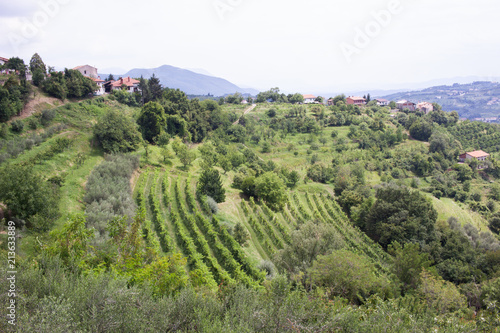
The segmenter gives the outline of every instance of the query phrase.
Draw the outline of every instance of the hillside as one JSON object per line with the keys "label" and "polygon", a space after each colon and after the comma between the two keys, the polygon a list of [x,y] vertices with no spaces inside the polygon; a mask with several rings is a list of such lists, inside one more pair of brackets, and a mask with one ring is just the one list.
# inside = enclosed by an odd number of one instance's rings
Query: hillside
{"label": "hillside", "polygon": [[445,111],[457,111],[461,117],[469,119],[482,118],[494,118],[489,120],[491,122],[497,122],[496,118],[500,116],[500,84],[495,82],[479,81],[467,84],[459,84],[436,86],[417,91],[403,92],[393,94],[382,97],[394,101],[405,99],[415,102],[424,101],[439,103]]}
{"label": "hillside", "polygon": [[153,74],[160,79],[160,83],[165,87],[176,89],[179,89],[190,95],[206,95],[210,94],[214,96],[222,96],[238,92],[243,94],[247,93],[255,95],[259,92],[255,89],[241,88],[230,82],[222,78],[202,74],[176,67],[167,65],[164,65],[157,68],[149,69],[133,69],[122,75],[124,77],[128,76],[138,78],[142,76],[147,79],[151,77]]}
{"label": "hillside", "polygon": [[[21,214],[13,217],[21,237],[18,241],[20,301],[18,311],[33,314],[19,319],[28,332],[38,327],[38,317],[59,316],[66,309],[65,326],[78,331],[100,326],[102,331],[207,331],[212,328],[230,327],[229,331],[292,331],[299,326],[306,331],[391,331],[395,324],[401,331],[424,332],[434,329],[469,332],[483,324],[487,331],[495,327],[496,313],[484,304],[495,299],[500,245],[495,229],[500,193],[498,182],[500,166],[493,156],[488,170],[473,170],[467,165],[456,165],[457,142],[452,137],[474,138],[478,149],[492,148],[497,128],[486,123],[480,130],[445,113],[424,116],[400,113],[393,117],[389,108],[374,107],[303,105],[261,103],[249,107],[188,99],[184,93],[170,91],[162,97],[167,109],[155,102],[137,108],[120,104],[113,95],[70,102],[3,125],[0,149],[2,176],[3,214]],[[28,206],[21,213],[11,195],[20,187],[20,196],[55,208],[37,211]],[[150,142],[128,142],[133,131]],[[2,254],[6,251],[6,235],[0,234]],[[112,313],[120,313],[119,319],[110,324],[107,320]],[[106,313],[96,318],[92,311],[96,306]],[[54,321],[49,321],[46,331],[56,331]],[[426,134],[430,135],[420,141],[408,138]],[[485,323],[475,319],[474,311],[479,311]],[[102,144],[116,139],[116,147]],[[420,127],[433,129],[433,137]]]}

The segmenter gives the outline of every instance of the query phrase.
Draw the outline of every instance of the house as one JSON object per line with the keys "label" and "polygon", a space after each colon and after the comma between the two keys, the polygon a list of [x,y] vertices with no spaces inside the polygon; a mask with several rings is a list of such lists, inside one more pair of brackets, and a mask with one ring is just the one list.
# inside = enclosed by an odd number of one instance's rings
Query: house
{"label": "house", "polygon": [[72,69],[79,71],[83,75],[90,78],[94,78],[97,79],[98,77],[97,70],[98,69],[89,65],[85,65],[81,66],[78,66]]}
{"label": "house", "polygon": [[375,102],[376,100],[378,106],[388,106],[390,102],[388,100],[384,99],[375,99]]}
{"label": "house", "polygon": [[[0,73],[4,74],[8,74],[15,73],[15,70],[11,69],[4,69],[0,71]],[[0,66],[1,66],[5,64],[10,60],[7,58],[0,57]]]}
{"label": "house", "polygon": [[108,81],[106,84],[110,83],[110,89],[111,91],[116,90],[121,90],[122,86],[126,86],[126,89],[129,93],[140,92],[139,83],[141,82],[138,80],[127,77],[125,78],[120,78],[119,80],[113,81]]}
{"label": "house", "polygon": [[421,102],[416,105],[417,109],[425,113],[426,114],[433,111],[433,107],[432,103],[426,102]]}
{"label": "house", "polygon": [[315,103],[316,97],[316,96],[309,94],[305,94],[303,95],[304,101],[305,104]]}
{"label": "house", "polygon": [[105,93],[104,82],[106,82],[98,77],[97,79],[95,78],[90,78],[97,84],[98,88],[98,90],[94,94],[99,96],[104,94]]}
{"label": "house", "polygon": [[327,105],[329,106],[333,106],[334,104],[334,100],[335,99],[331,98],[327,100]]}
{"label": "house", "polygon": [[410,111],[415,111],[416,109],[416,104],[412,102],[406,100],[402,100],[397,102],[396,101],[396,105],[398,109],[402,111],[402,110],[407,109]]}
{"label": "house", "polygon": [[346,104],[355,105],[362,105],[366,104],[366,99],[362,97],[350,96],[346,98]]}
{"label": "house", "polygon": [[485,162],[488,158],[491,155],[481,150],[477,150],[479,151],[467,152],[459,156],[459,161],[463,163],[467,161],[468,160],[474,159],[478,161],[479,162],[477,167],[478,169],[482,169],[487,168],[486,164],[480,162]]}

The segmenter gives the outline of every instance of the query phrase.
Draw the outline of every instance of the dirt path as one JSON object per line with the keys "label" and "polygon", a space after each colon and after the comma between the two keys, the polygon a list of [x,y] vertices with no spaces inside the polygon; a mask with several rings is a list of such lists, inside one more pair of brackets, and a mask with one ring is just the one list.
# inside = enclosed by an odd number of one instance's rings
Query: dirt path
{"label": "dirt path", "polygon": [[24,107],[20,114],[11,118],[11,121],[23,119],[28,117],[37,112],[50,108],[65,104],[61,100],[52,97],[48,97],[37,94],[35,98],[30,100]]}
{"label": "dirt path", "polygon": [[[256,106],[256,104],[252,104],[252,105],[248,107],[248,108],[244,110],[242,117],[253,110]],[[233,123],[233,125],[234,125],[238,124],[241,118],[241,116],[238,120]]]}

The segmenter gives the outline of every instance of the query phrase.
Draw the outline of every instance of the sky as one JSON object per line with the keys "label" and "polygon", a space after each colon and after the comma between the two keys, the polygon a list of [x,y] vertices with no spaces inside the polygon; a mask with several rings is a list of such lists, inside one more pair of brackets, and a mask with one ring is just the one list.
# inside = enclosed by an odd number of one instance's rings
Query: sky
{"label": "sky", "polygon": [[141,1],[121,0],[0,0],[0,57],[20,56],[27,63],[36,51],[47,65],[63,68],[87,64],[97,67],[103,73],[110,69],[127,71],[134,68],[153,68],[166,64],[183,68],[198,68],[242,86],[265,90],[275,86],[286,92],[313,93],[362,89],[399,89],[408,84],[446,78],[477,76],[486,80],[500,76],[498,61],[500,54],[500,0],[312,0],[306,1],[286,0],[145,0]]}

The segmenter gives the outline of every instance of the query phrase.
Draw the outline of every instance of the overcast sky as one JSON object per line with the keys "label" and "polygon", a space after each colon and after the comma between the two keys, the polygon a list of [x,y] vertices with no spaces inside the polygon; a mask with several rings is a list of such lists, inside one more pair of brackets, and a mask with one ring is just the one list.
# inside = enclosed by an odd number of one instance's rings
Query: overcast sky
{"label": "overcast sky", "polygon": [[139,0],[0,0],[0,57],[21,56],[27,63],[34,52],[38,52],[47,65],[70,68],[85,64],[96,66],[100,71],[111,68],[151,68],[166,64],[184,68],[200,68],[234,83],[263,90],[272,87],[278,87],[287,92],[299,91],[303,93],[371,88],[398,88],[401,84],[464,76],[480,76],[486,79],[500,76],[499,58],[500,54],[500,2],[493,0],[313,0],[306,1],[286,0]]}

